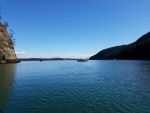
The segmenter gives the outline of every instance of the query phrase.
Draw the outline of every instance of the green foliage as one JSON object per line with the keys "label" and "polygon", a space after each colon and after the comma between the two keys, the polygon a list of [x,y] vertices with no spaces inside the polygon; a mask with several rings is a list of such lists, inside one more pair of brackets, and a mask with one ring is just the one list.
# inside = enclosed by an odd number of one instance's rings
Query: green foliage
{"label": "green foliage", "polygon": [[130,44],[125,48],[121,51],[119,53],[117,56],[117,59],[143,59],[147,60],[145,59],[150,59],[149,51],[150,49],[150,32],[146,34],[141,37],[135,42],[131,44]]}
{"label": "green foliage", "polygon": [[148,32],[148,33],[139,38],[138,40],[133,43],[130,44],[125,46],[126,45],[122,46],[118,46],[106,49],[101,51],[95,55],[90,58],[92,60],[107,59],[135,59],[140,60],[138,59],[145,60],[150,60],[150,53],[149,55],[150,47],[150,32]]}
{"label": "green foliage", "polygon": [[13,38],[14,33],[15,34],[13,30],[11,28],[10,30],[9,37],[11,38],[11,42],[14,46],[16,43],[16,39]]}
{"label": "green foliage", "polygon": [[9,25],[7,21],[4,21],[4,26],[6,29]]}
{"label": "green foliage", "polygon": [[90,58],[92,60],[96,60],[109,59],[116,59],[116,55],[123,49],[127,46],[125,45],[121,45],[123,46],[117,46],[106,49],[103,50],[98,53]]}

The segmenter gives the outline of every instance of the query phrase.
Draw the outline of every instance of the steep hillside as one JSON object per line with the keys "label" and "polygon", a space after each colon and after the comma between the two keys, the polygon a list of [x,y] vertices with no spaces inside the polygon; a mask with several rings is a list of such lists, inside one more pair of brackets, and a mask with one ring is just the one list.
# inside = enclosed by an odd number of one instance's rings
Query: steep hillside
{"label": "steep hillside", "polygon": [[116,57],[116,59],[129,59],[144,60],[150,60],[150,32],[148,32],[148,33],[139,38],[138,40],[133,43],[130,44],[121,51],[120,51]]}
{"label": "steep hillside", "polygon": [[148,33],[139,38],[138,40],[128,45],[118,46],[106,49],[105,49],[101,51],[95,55],[91,57],[90,56],[90,60],[94,60],[107,59],[128,59],[143,60],[150,60],[150,52],[149,54],[150,48],[150,32],[148,32]]}
{"label": "steep hillside", "polygon": [[103,60],[112,59],[116,59],[116,55],[123,49],[127,46],[125,45],[121,45],[123,46],[117,46],[105,49],[101,51],[95,55],[91,57],[90,56],[90,60]]}
{"label": "steep hillside", "polygon": [[7,63],[14,62],[18,62],[18,60],[15,53],[13,44],[12,40],[8,34],[8,33],[4,25],[0,22],[0,63]]}

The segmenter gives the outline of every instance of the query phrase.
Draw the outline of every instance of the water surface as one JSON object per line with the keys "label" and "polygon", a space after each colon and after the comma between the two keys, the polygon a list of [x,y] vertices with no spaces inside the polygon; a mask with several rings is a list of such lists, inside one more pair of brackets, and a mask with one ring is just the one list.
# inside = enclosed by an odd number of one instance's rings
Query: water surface
{"label": "water surface", "polygon": [[48,61],[46,62],[22,62],[18,64],[6,64],[0,65],[0,113],[117,113],[146,113],[150,112],[150,61],[90,61],[86,62],[66,61]]}

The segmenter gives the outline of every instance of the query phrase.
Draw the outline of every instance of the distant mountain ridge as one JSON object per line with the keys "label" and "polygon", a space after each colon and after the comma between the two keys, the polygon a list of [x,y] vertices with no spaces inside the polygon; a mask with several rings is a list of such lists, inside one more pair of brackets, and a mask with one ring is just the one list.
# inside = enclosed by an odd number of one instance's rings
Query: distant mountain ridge
{"label": "distant mountain ridge", "polygon": [[95,55],[91,57],[90,56],[90,60],[100,60],[115,59],[127,59],[142,60],[150,60],[150,32],[147,33],[139,38],[139,39],[134,42],[130,44],[126,45],[117,46],[105,49],[99,52]]}

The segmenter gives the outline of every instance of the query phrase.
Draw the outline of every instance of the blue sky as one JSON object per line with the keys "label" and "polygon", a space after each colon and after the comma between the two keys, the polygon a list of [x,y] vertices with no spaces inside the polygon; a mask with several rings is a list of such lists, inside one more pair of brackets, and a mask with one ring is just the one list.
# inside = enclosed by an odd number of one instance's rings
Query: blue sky
{"label": "blue sky", "polygon": [[13,29],[15,33],[14,38],[16,39],[16,43],[15,50],[18,57],[79,57],[88,57],[95,54],[101,50],[110,47],[124,44],[128,44],[136,40],[142,35],[150,31],[150,10],[149,3],[150,5],[150,0],[0,0],[2,17],[2,21],[7,21],[9,24],[9,29]]}

